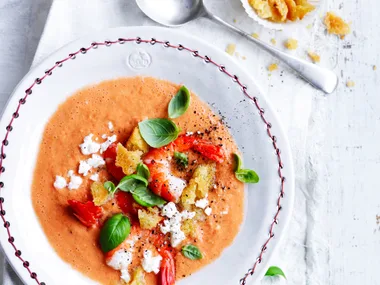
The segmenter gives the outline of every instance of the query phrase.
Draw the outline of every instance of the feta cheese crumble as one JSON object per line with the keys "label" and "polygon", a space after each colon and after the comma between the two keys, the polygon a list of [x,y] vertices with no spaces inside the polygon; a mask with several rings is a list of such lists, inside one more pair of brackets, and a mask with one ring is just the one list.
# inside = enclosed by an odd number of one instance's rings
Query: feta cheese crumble
{"label": "feta cheese crumble", "polygon": [[101,155],[93,154],[92,157],[87,160],[88,165],[89,165],[94,168],[97,168],[103,165],[105,165],[105,161],[104,161],[103,157],[99,156]]}
{"label": "feta cheese crumble", "polygon": [[197,200],[195,203],[195,206],[199,208],[204,209],[208,206],[209,202],[207,196],[205,198]]}
{"label": "feta cheese crumble", "polygon": [[196,213],[187,211],[179,212],[173,202],[170,202],[164,206],[161,211],[162,216],[169,218],[163,221],[163,225],[160,226],[160,231],[164,234],[170,233],[171,245],[174,247],[178,246],[185,238],[185,235],[181,229],[181,221],[194,218],[195,214]]}
{"label": "feta cheese crumble", "polygon": [[82,178],[73,174],[70,177],[70,181],[68,185],[68,189],[71,190],[75,190],[79,188],[82,183]]}
{"label": "feta cheese crumble", "polygon": [[93,154],[98,152],[101,146],[97,143],[92,140],[93,134],[90,134],[84,138],[84,142],[79,146],[81,150],[82,154],[87,155]]}
{"label": "feta cheese crumble", "polygon": [[114,129],[113,123],[110,121],[108,123],[108,127],[110,131],[113,131]]}
{"label": "feta cheese crumble", "polygon": [[94,181],[98,181],[99,179],[99,175],[100,174],[96,173],[90,176],[90,180]]}
{"label": "feta cheese crumble", "polygon": [[102,153],[107,150],[107,149],[112,143],[116,141],[116,135],[114,135],[109,137],[108,137],[106,141],[100,145],[100,153]]}
{"label": "feta cheese crumble", "polygon": [[84,175],[82,176],[87,176],[92,167],[86,162],[88,161],[85,161],[81,160],[79,165],[78,172],[78,173]]}
{"label": "feta cheese crumble", "polygon": [[123,270],[121,269],[127,270],[129,265],[132,263],[132,253],[124,249],[121,249],[117,251],[112,255],[111,259],[107,260],[106,264],[116,270]]}
{"label": "feta cheese crumble", "polygon": [[212,208],[211,207],[207,207],[204,211],[207,216],[211,215],[212,211]]}
{"label": "feta cheese crumble", "polygon": [[143,269],[148,273],[153,272],[156,274],[158,274],[160,270],[160,266],[162,258],[160,255],[153,257],[152,251],[148,250],[145,250],[143,255],[144,257],[142,264]]}
{"label": "feta cheese crumble", "polygon": [[54,187],[57,189],[62,189],[66,187],[67,185],[66,179],[64,177],[60,176],[59,177],[57,174],[56,179],[54,183]]}
{"label": "feta cheese crumble", "polygon": [[128,284],[131,279],[131,277],[127,269],[123,269],[119,272],[121,272],[121,274],[120,278]]}

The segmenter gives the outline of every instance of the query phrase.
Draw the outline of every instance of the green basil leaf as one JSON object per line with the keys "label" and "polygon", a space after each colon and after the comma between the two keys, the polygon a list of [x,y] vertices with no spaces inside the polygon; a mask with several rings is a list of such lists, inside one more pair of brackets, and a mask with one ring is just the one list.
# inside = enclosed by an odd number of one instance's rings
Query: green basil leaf
{"label": "green basil leaf", "polygon": [[140,205],[146,207],[151,207],[159,205],[163,205],[167,202],[161,198],[145,187],[139,187],[132,191],[131,192],[133,197],[136,202]]}
{"label": "green basil leaf", "polygon": [[169,104],[168,109],[169,118],[173,118],[171,119],[177,118],[184,114],[190,105],[191,97],[189,90],[184,86],[182,86],[177,93],[171,100]]}
{"label": "green basil leaf", "polygon": [[115,184],[111,181],[106,181],[103,186],[107,189],[110,194],[114,194],[116,191],[117,190]]}
{"label": "green basil leaf", "polygon": [[259,177],[255,171],[248,169],[239,169],[235,174],[236,178],[240,181],[246,183],[258,183],[259,181]]}
{"label": "green basil leaf", "polygon": [[187,245],[183,247],[182,248],[182,253],[185,257],[190,259],[193,260],[198,260],[203,258],[202,254],[198,248],[199,247],[197,247],[193,245]]}
{"label": "green basil leaf", "polygon": [[148,145],[155,148],[159,148],[168,144],[173,141],[177,138],[180,131],[176,124],[170,120],[166,119],[148,119],[138,123],[139,127],[140,133]]}
{"label": "green basil leaf", "polygon": [[273,266],[269,268],[266,273],[265,276],[281,276],[285,278],[286,280],[286,277],[283,271],[279,267]]}
{"label": "green basil leaf", "polygon": [[116,188],[121,190],[125,192],[130,192],[141,186],[145,187],[148,185],[148,181],[143,177],[139,175],[135,174],[131,174],[133,175],[126,176],[121,180],[120,181]]}
{"label": "green basil leaf", "polygon": [[186,154],[179,152],[175,151],[174,153],[174,157],[176,161],[177,164],[181,166],[186,167],[188,166],[188,158]]}
{"label": "green basil leaf", "polygon": [[239,155],[235,153],[233,154],[234,162],[234,172],[236,172],[241,169],[242,163],[242,161]]}
{"label": "green basil leaf", "polygon": [[127,217],[122,214],[117,214],[112,217],[106,221],[101,230],[100,235],[100,242],[101,248],[103,252],[108,252],[114,249],[118,246],[128,237],[130,233],[131,225],[128,217]]}
{"label": "green basil leaf", "polygon": [[142,163],[139,163],[137,167],[137,175],[138,175],[145,178],[147,180],[148,180],[150,176],[150,172],[148,167],[146,167],[148,166]]}

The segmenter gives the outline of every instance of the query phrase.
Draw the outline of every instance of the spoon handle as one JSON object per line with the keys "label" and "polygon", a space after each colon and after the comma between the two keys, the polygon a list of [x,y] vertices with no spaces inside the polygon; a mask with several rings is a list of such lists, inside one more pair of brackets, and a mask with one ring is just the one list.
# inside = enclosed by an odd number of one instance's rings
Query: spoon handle
{"label": "spoon handle", "polygon": [[307,81],[316,88],[321,90],[328,94],[333,92],[336,88],[338,83],[338,78],[336,74],[330,70],[298,58],[294,56],[290,55],[271,46],[257,39],[252,37],[245,32],[232,25],[231,25],[215,15],[207,11],[204,16],[217,23],[222,25],[239,34],[243,36],[250,41],[254,43],[268,52],[281,60],[298,73],[301,77]]}

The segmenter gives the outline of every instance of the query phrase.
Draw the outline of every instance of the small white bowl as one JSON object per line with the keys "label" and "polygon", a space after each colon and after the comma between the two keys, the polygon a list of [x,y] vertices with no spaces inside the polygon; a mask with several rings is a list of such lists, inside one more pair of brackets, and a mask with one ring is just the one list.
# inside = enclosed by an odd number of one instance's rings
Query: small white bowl
{"label": "small white bowl", "polygon": [[284,30],[290,28],[294,28],[302,26],[306,26],[312,23],[321,7],[323,3],[323,0],[309,0],[309,3],[316,7],[315,9],[307,14],[302,20],[282,22],[280,23],[261,18],[257,13],[253,7],[249,4],[249,0],[241,0],[243,6],[246,12],[250,17],[263,26],[270,29],[275,30]]}

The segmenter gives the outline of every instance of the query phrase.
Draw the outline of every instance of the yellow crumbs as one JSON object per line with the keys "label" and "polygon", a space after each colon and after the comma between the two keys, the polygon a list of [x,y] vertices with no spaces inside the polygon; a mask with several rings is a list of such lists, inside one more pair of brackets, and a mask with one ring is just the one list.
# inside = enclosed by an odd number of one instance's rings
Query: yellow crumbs
{"label": "yellow crumbs", "polygon": [[276,39],[273,38],[269,41],[274,45],[276,45],[277,41],[276,43]]}
{"label": "yellow crumbs", "polygon": [[327,12],[326,17],[325,15],[324,23],[326,27],[329,34],[334,34],[340,36],[341,39],[344,39],[345,36],[350,33],[350,27],[342,18],[331,12]]}
{"label": "yellow crumbs", "polygon": [[377,66],[375,65],[373,65],[373,69],[374,71],[377,70]]}
{"label": "yellow crumbs", "polygon": [[298,48],[298,41],[295,39],[290,38],[290,39],[287,40],[284,44],[286,48],[290,50],[294,50]]}
{"label": "yellow crumbs", "polygon": [[228,54],[232,56],[234,53],[236,49],[236,45],[234,44],[228,44],[225,50]]}
{"label": "yellow crumbs", "polygon": [[306,14],[314,10],[316,8],[307,1],[309,0],[249,0],[250,6],[255,10],[259,17],[275,22],[281,22],[301,20],[305,17]]}
{"label": "yellow crumbs", "polygon": [[274,63],[272,65],[271,63],[268,67],[268,70],[271,72],[278,69],[278,64]]}
{"label": "yellow crumbs", "polygon": [[308,50],[308,55],[313,62],[313,63],[317,63],[320,62],[320,55],[319,55],[316,53],[309,51]]}
{"label": "yellow crumbs", "polygon": [[250,35],[254,38],[259,39],[259,34],[255,33],[253,33]]}
{"label": "yellow crumbs", "polygon": [[355,86],[355,82],[351,80],[348,80],[346,84],[347,87],[351,88]]}

